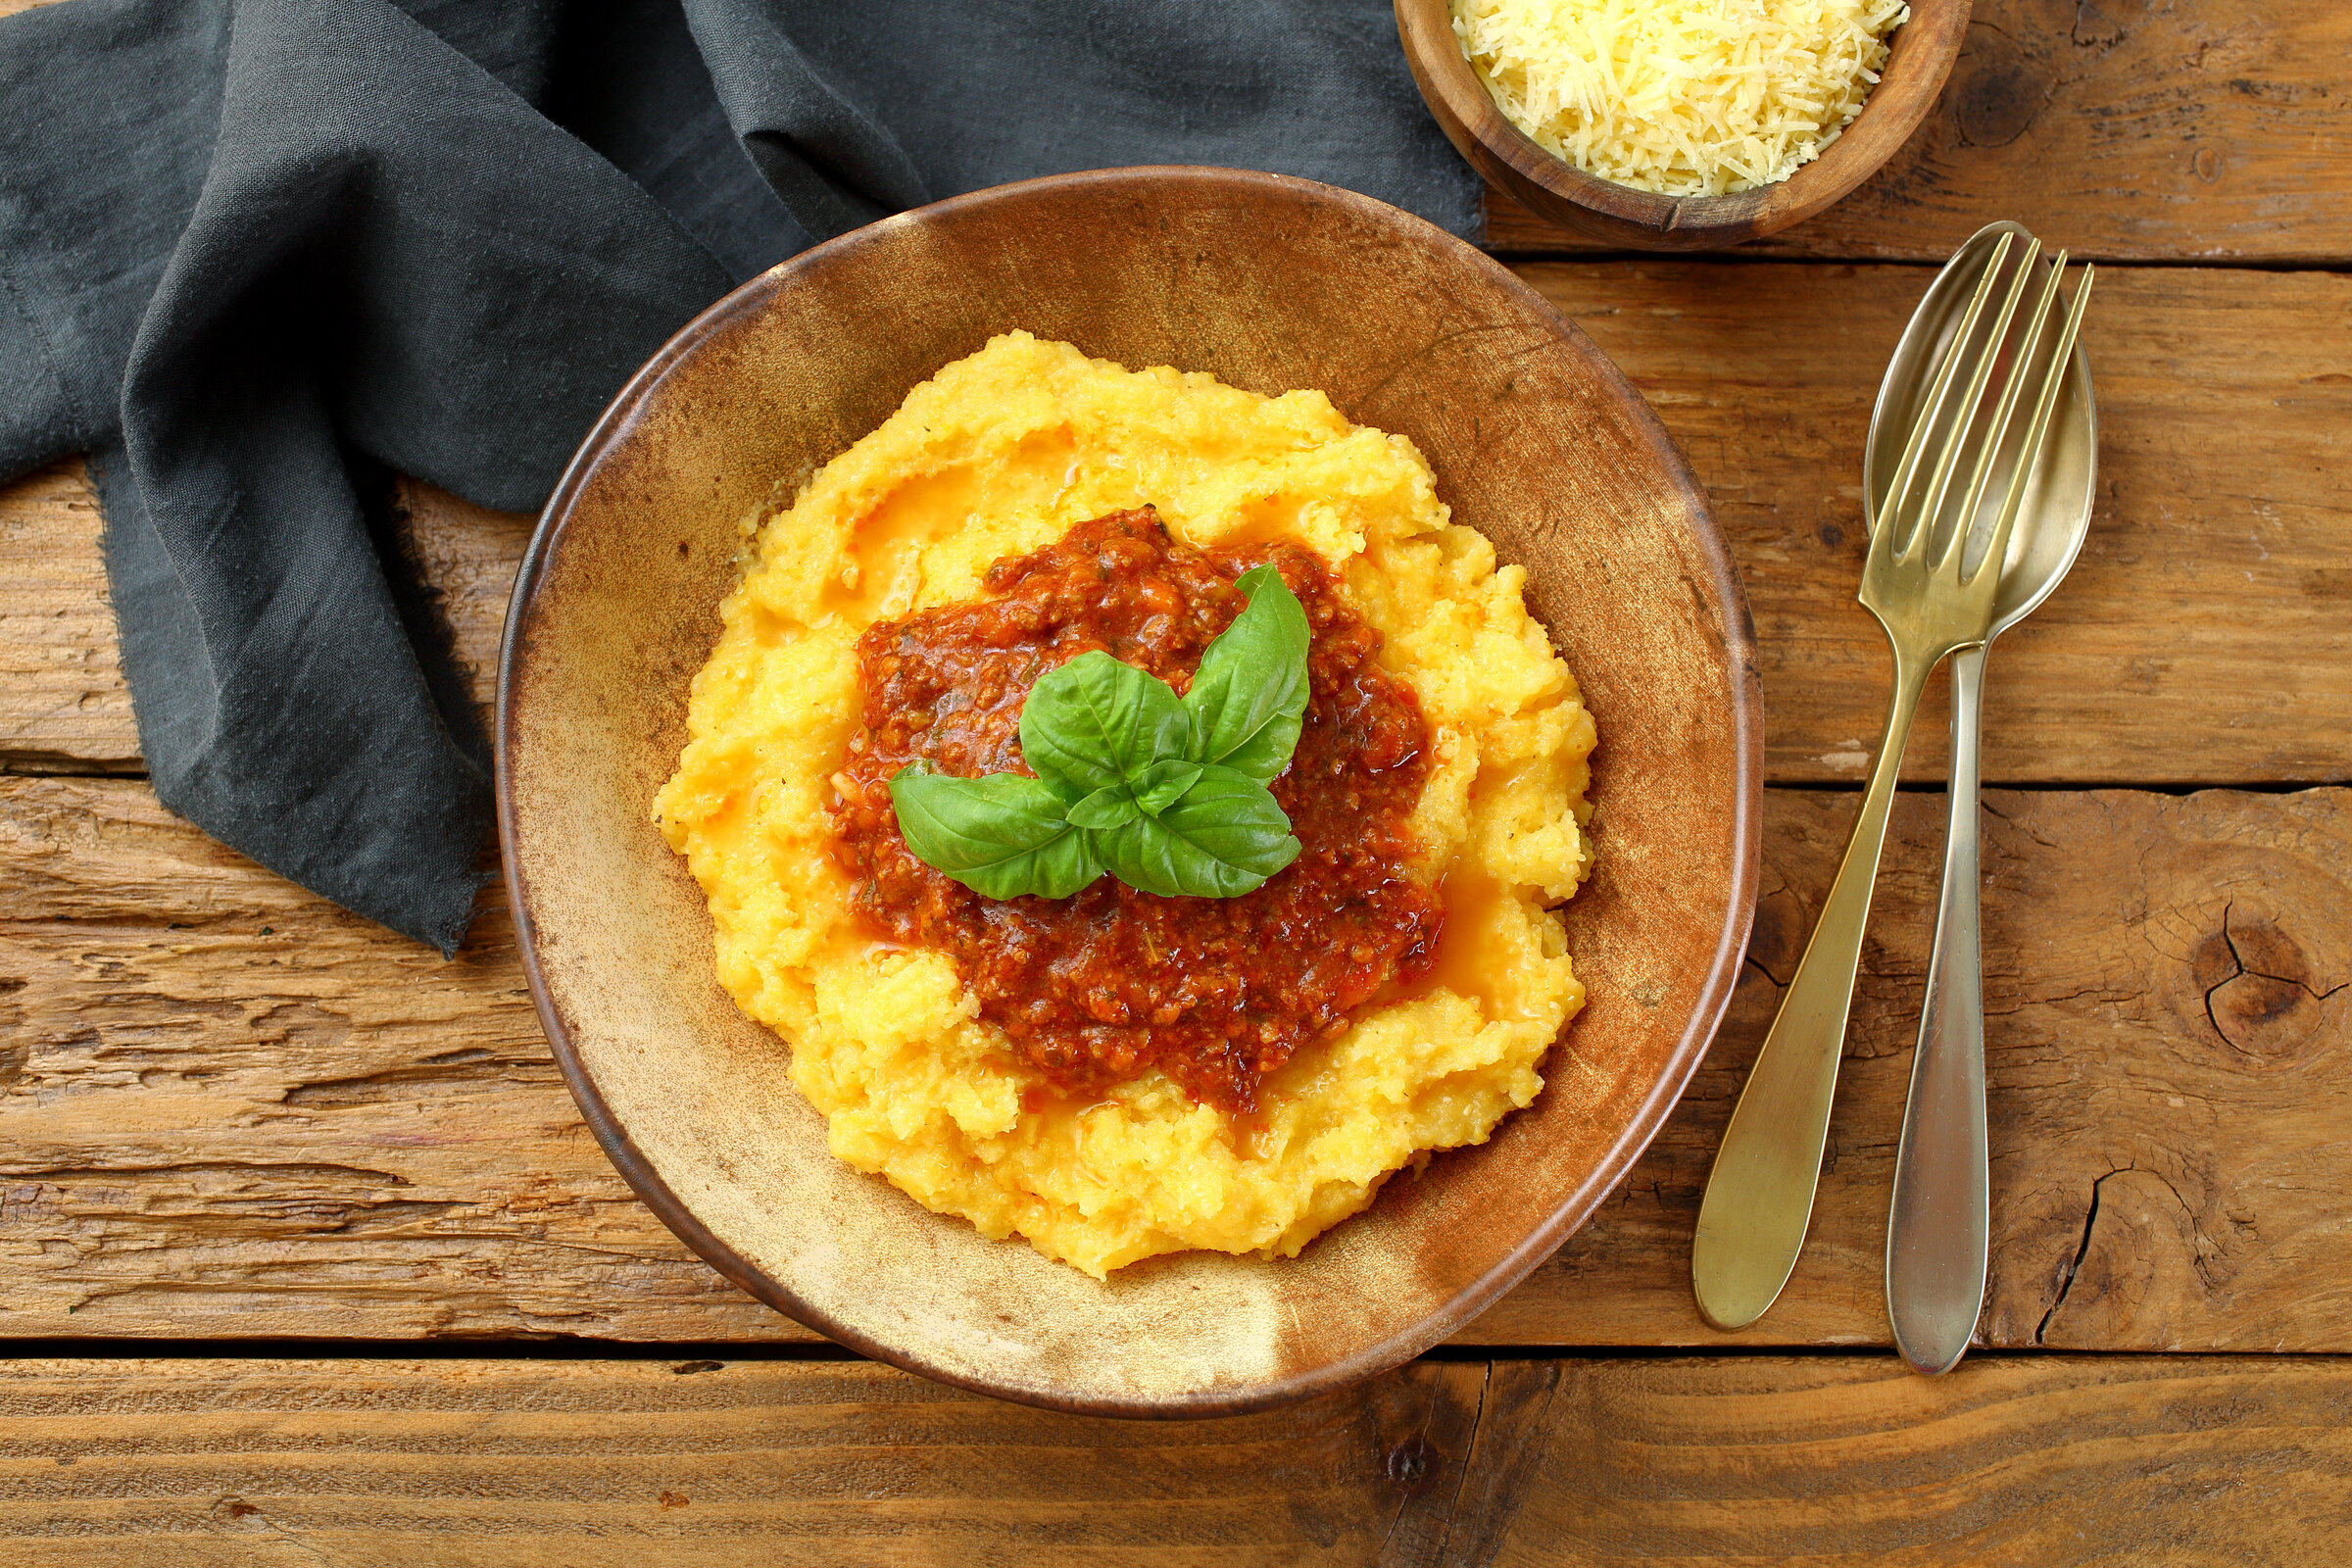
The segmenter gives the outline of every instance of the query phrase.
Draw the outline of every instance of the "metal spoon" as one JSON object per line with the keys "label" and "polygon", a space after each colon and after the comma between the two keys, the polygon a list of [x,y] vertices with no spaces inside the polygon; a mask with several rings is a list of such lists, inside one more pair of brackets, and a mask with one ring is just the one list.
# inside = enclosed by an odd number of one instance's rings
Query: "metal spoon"
{"label": "metal spoon", "polygon": [[[1724,1133],[1700,1206],[1692,1244],[1692,1284],[1698,1311],[1719,1329],[1742,1328],[1767,1311],[1792,1272],[1808,1230],[1878,862],[1911,719],[1933,669],[1945,656],[1984,645],[1998,616],[2002,566],[2040,518],[2032,497],[2047,493],[2044,454],[2075,363],[2073,346],[2088,297],[2089,269],[2081,275],[2074,305],[2054,317],[2058,277],[2034,274],[2038,243],[1996,229],[1984,249],[1964,248],[1937,286],[1957,279],[1967,298],[1946,327],[1906,335],[1905,346],[1936,350],[1883,391],[1877,425],[1901,447],[1882,484],[1864,486],[1871,530],[1858,597],[1887,634],[1894,668],[1886,725],[1838,873]],[[1989,501],[1996,522],[1986,536],[1973,526]],[[2034,280],[2033,308],[2018,314]]]}
{"label": "metal spoon", "polygon": [[[1989,1201],[1979,927],[1979,715],[1984,661],[1991,641],[2040,605],[2072,566],[2087,534],[2095,487],[2096,412],[2088,365],[2078,339],[2052,419],[2040,466],[2025,495],[2025,516],[2012,534],[1995,596],[1995,614],[1984,644],[1951,655],[1953,697],[1946,853],[1927,994],[1897,1158],[1886,1244],[1886,1291],[1894,1340],[1909,1364],[1924,1375],[1945,1372],[1963,1356],[1981,1312],[1986,1278]],[[1914,315],[1882,384],[1865,452],[1866,507],[1886,494],[1921,401],[1928,371],[1958,324],[1987,250],[2009,232],[2014,252],[2032,237],[2018,224],[2002,222],[1982,229],[1956,253]],[[2016,368],[2032,382],[2048,363],[2045,343],[2040,360]],[[1989,500],[1971,526],[1989,536]],[[2026,257],[2037,285],[2049,264]]]}

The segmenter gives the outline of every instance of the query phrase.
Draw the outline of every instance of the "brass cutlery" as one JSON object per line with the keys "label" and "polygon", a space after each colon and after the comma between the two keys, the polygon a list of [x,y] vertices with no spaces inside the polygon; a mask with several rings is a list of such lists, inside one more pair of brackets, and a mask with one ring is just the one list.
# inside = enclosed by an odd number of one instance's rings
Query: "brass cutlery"
{"label": "brass cutlery", "polygon": [[[1985,643],[2044,597],[2080,546],[2045,543],[2054,453],[2070,467],[2087,461],[2088,381],[2068,389],[2094,270],[2084,267],[2070,306],[2050,334],[2066,258],[2038,267],[2039,242],[2004,223],[1964,244],[1923,304],[1882,388],[1872,435],[1903,431],[1901,450],[1882,488],[1867,458],[1870,539],[1858,600],[1880,620],[1893,650],[1894,679],[1883,737],[1838,874],[1727,1129],[1702,1202],[1692,1250],[1693,1288],[1702,1316],[1720,1329],[1743,1328],[1770,1307],[1791,1273],[1809,1224],[1872,891],[1905,742],[1928,678],[1945,656],[1973,650],[1966,704],[1955,707],[1970,728],[1965,928],[1955,893],[1947,948],[1951,972],[1932,1014],[1938,1036],[1911,1148],[1911,1177],[1897,1189],[1931,1224],[1953,1203],[1975,1212],[1975,1298],[1981,1301],[1985,1209],[1980,1008],[1964,1004],[1975,995],[1974,702]],[[1889,1250],[1889,1287],[1921,1281],[1943,1306],[1909,1319],[1939,1354],[1969,1277],[1965,1233],[1957,1268],[1931,1265],[1936,1250],[1907,1212],[1903,1261]],[[1969,291],[1948,337],[1942,324],[1950,284]],[[2059,558],[2033,593],[2014,567]],[[1973,1135],[1969,1123],[1969,1039],[1975,1040]],[[2062,403],[2070,414],[2055,449],[2049,438]],[[1958,1133],[1943,1137],[1945,1115],[1960,1117]],[[2030,292],[2035,299],[2022,326],[2018,311]]]}

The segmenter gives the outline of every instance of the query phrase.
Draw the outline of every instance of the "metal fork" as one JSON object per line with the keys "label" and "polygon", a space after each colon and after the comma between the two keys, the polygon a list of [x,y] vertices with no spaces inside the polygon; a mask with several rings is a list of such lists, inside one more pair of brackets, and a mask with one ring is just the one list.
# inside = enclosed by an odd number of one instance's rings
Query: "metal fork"
{"label": "metal fork", "polygon": [[[2014,237],[2005,233],[1993,249],[1952,341],[1937,365],[1873,529],[1858,598],[1883,624],[1893,653],[1893,689],[1878,754],[1838,875],[1724,1136],[1700,1209],[1692,1254],[1693,1286],[1700,1313],[1719,1329],[1742,1328],[1767,1311],[1793,1270],[1809,1223],[1875,877],[1907,735],[1927,681],[1947,654],[1984,643],[1993,623],[1999,577],[2033,474],[2037,466],[2090,289],[2091,270],[2086,267],[2038,388],[1990,539],[1968,571],[1973,521],[2015,416],[2064,271],[2065,254],[2057,256],[2019,347],[2004,353],[2039,242],[2016,270],[1988,333],[1977,331]],[[2014,366],[1988,409],[1986,392],[1998,363]],[[1953,480],[1967,473],[1955,504]]]}

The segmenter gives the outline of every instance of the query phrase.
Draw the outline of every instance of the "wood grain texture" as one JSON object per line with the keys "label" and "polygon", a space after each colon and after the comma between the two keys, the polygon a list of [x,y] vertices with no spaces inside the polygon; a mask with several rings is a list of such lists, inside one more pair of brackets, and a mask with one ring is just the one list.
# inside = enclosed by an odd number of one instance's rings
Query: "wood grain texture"
{"label": "wood grain texture", "polygon": [[1459,1466],[1486,1366],[1413,1366],[1356,1391],[1271,1415],[1203,1422],[1129,1423],[1059,1416],[980,1398],[863,1363],[386,1361],[364,1362],[16,1362],[0,1368],[0,1554],[13,1565],[331,1563],[343,1568],[513,1564],[554,1568],[788,1561],[797,1565],[965,1564],[1131,1560],[1196,1564],[1369,1563],[1401,1511],[1421,1509],[1434,1485]]}
{"label": "wood grain texture", "polygon": [[[2291,0],[2251,9],[2233,0],[1976,0],[1963,49],[1936,110],[1876,176],[1817,218],[1742,248],[1740,255],[1940,262],[1967,235],[1994,219],[2013,219],[2082,258],[2102,260],[2279,262],[2338,266],[2352,259],[2352,103],[2341,67],[2352,49],[2352,13],[2334,0]],[[1489,243],[1505,252],[1565,252],[1594,245],[1495,193],[1489,198]]]}
{"label": "wood grain texture", "polygon": [[2352,1367],[2337,1359],[2042,1357],[1972,1361],[1945,1379],[1920,1380],[1874,1356],[1415,1364],[1352,1390],[1274,1414],[1185,1423],[1125,1423],[1039,1413],[860,1363],[444,1360],[47,1360],[0,1366],[0,1555],[17,1568],[332,1564],[337,1568],[601,1568],[605,1565],[858,1564],[1369,1564],[1392,1568],[1842,1562],[2055,1568],[2119,1562],[2303,1565],[2352,1544]]}
{"label": "wood grain texture", "polygon": [[[1983,815],[1983,915],[1992,1207],[1990,1276],[1979,1342],[2022,1348],[2352,1349],[2352,1273],[2335,1267],[2352,1169],[2352,1059],[2343,1049],[2352,1024],[2352,791],[2327,789],[2289,795],[1988,792]],[[1774,793],[1764,889],[1746,978],[1715,1049],[1640,1167],[1592,1224],[1472,1329],[1482,1343],[1887,1344],[1882,1278],[1886,1212],[1928,961],[1940,858],[1942,797],[1909,792],[1895,803],[1806,1253],[1774,1310],[1741,1335],[1717,1335],[1697,1319],[1688,1284],[1690,1229],[1722,1128],[1809,931],[1851,818],[1854,797]]]}
{"label": "wood grain texture", "polygon": [[[582,1125],[538,1035],[497,897],[453,963],[291,888],[164,813],[137,780],[0,780],[0,1335],[407,1336],[559,1334],[628,1340],[808,1339],[709,1271],[633,1200]],[[2352,1057],[2342,1049],[2352,1018],[2352,790],[2292,795],[1993,792],[1984,817],[1994,1252],[1984,1339],[1995,1346],[2352,1350],[2352,1266],[2340,1249],[2342,1193],[2352,1189]],[[1689,1298],[1690,1230],[1720,1131],[1840,851],[1853,797],[1778,791],[1768,797],[1765,895],[1747,970],[1722,1037],[1659,1139],[1589,1227],[1459,1337],[1470,1345],[1719,1345]],[[1884,1344],[1879,1254],[1940,860],[1940,796],[1898,798],[1811,1243],[1788,1294],[1743,1344]]]}
{"label": "wood grain texture", "polygon": [[629,1338],[813,1337],[735,1292],[639,1205],[590,1136],[553,1065],[524,987],[501,895],[493,888],[466,945],[452,962],[271,876],[170,815],[136,780],[19,779],[0,782],[0,1333],[399,1336],[571,1333]]}
{"label": "wood grain texture", "polygon": [[[2352,779],[2352,276],[2114,268],[2103,273],[2083,330],[2101,419],[2097,508],[2082,558],[2045,606],[1997,643],[1987,663],[1983,775],[1992,782],[2194,784]],[[1519,270],[1629,372],[1688,453],[1741,565],[1763,659],[1769,775],[1778,782],[1862,781],[1882,727],[1890,666],[1883,632],[1854,599],[1864,554],[1861,460],[1878,380],[1930,277],[1918,269],[1644,263],[1530,266]],[[1948,685],[1932,681],[1906,760],[1906,778],[1940,782],[1946,752]]]}
{"label": "wood grain texture", "polygon": [[[1999,783],[2187,784],[2344,781],[2352,771],[2352,276],[2122,269],[2106,273],[2085,329],[2103,421],[2099,507],[2082,562],[2045,607],[2000,641],[1989,663],[1984,776]],[[1529,266],[1520,270],[1629,371],[1690,459],[1741,565],[1764,662],[1769,774],[1779,782],[1860,782],[1880,728],[1888,668],[1882,632],[1852,598],[1862,560],[1860,463],[1876,382],[1927,280],[1916,269],[1647,263]],[[138,746],[100,590],[97,513],[74,465],[0,489],[0,758],[51,771],[135,767]],[[509,587],[531,520],[474,508],[422,484],[403,482],[413,547],[439,590],[481,702],[489,702]],[[1942,777],[1946,688],[1936,682],[1913,736],[1905,775],[1919,782]]]}
{"label": "wood grain texture", "polygon": [[2343,1362],[2231,1358],[2017,1357],[1974,1360],[1933,1381],[1877,1358],[1560,1362],[1534,1477],[1492,1561],[1499,1568],[1569,1568],[1612,1563],[1963,1565],[1973,1568],[2069,1568],[2089,1564],[2299,1565],[2322,1562],[2352,1544],[2352,1367]]}
{"label": "wood grain texture", "polygon": [[84,466],[76,461],[59,464],[0,489],[0,767],[8,771],[136,771],[143,767],[128,691],[121,670],[115,623],[107,599],[99,508]]}

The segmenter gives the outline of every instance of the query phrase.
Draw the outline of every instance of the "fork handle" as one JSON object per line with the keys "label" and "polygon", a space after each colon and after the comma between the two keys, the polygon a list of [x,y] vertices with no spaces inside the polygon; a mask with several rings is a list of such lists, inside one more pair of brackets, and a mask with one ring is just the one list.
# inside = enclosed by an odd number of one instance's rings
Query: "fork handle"
{"label": "fork handle", "polygon": [[1720,1330],[1743,1328],[1769,1308],[1792,1271],[1809,1224],[1873,887],[1907,734],[1935,659],[1908,652],[1897,643],[1893,690],[1878,757],[1830,894],[1724,1135],[1700,1208],[1692,1252],[1692,1285],[1701,1316]]}
{"label": "fork handle", "polygon": [[1885,1275],[1888,1316],[1897,1347],[1913,1369],[1929,1376],[1948,1370],[1965,1354],[1982,1308],[1986,1277],[1988,1235],[1988,1172],[1979,917],[1979,717],[1986,647],[1979,646],[1952,655],[1953,705],[1948,825],[1942,886],[1926,997],[1896,1163],[1887,1233]]}

